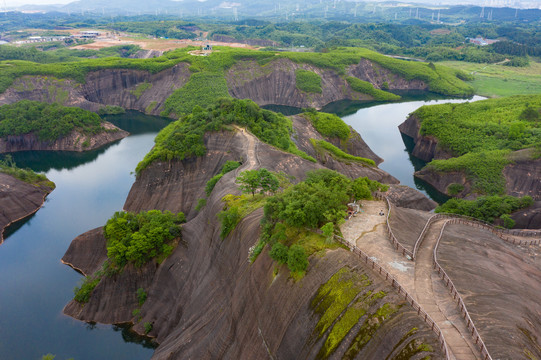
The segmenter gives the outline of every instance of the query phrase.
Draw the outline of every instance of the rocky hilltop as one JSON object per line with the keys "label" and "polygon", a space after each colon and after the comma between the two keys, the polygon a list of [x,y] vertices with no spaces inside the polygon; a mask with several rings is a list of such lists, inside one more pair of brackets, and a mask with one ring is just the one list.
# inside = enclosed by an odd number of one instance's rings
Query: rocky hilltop
{"label": "rocky hilltop", "polygon": [[[291,279],[285,266],[277,267],[265,249],[252,265],[247,260],[249,250],[258,240],[262,210],[257,210],[246,216],[223,241],[220,237],[220,223],[215,216],[223,209],[222,197],[230,193],[238,194],[235,178],[241,170],[262,167],[294,177],[295,182],[302,180],[308,170],[327,168],[334,169],[352,177],[365,176],[396,184],[396,179],[375,167],[321,158],[315,163],[267,145],[246,132],[234,130],[207,133],[204,138],[207,155],[181,161],[153,162],[139,174],[124,206],[125,210],[135,212],[148,209],[156,209],[185,212],[188,222],[183,226],[181,243],[163,263],[151,262],[141,268],[126,267],[121,274],[103,278],[94,290],[89,302],[83,306],[74,300],[63,309],[65,313],[81,320],[108,323],[134,322],[136,331],[143,332],[145,323],[153,325],[150,333],[160,344],[153,359],[198,358],[291,358],[340,357],[380,359],[385,357],[416,359],[428,355],[435,359],[442,357],[436,336],[415,312],[392,287],[359,261],[357,256],[340,247],[309,258],[310,263],[306,275],[299,281]],[[62,260],[87,275],[99,269],[107,256],[103,232],[100,227],[76,238]],[[197,199],[204,196],[204,185],[227,160],[241,160],[242,166],[222,177],[208,198],[206,206],[200,211],[195,210]],[[352,311],[360,305],[367,314],[352,329],[348,336],[332,324],[342,311]],[[294,118],[296,144],[302,150],[311,151],[306,145],[310,136],[321,138],[304,116]],[[142,318],[139,322],[132,313],[138,306],[135,294],[138,288],[146,289],[148,297],[140,311]],[[357,303],[339,303],[341,285],[354,290]],[[373,153],[360,147],[354,151],[359,155],[374,157]],[[354,141],[363,144],[359,136]]]}
{"label": "rocky hilltop", "polygon": [[0,245],[3,241],[3,233],[5,228],[12,223],[22,219],[36,212],[43,204],[47,195],[54,189],[54,186],[41,185],[37,186],[20,180],[10,175],[0,172]]}

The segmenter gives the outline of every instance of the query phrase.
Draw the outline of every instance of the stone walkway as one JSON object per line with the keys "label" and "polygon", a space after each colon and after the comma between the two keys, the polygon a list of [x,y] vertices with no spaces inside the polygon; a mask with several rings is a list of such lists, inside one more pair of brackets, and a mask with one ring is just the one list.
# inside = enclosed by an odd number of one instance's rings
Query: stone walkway
{"label": "stone walkway", "polygon": [[450,351],[450,358],[460,360],[481,359],[481,355],[472,342],[456,304],[432,267],[432,253],[444,220],[437,222],[430,228],[425,240],[420,248],[415,262],[409,261],[394,249],[391,242],[385,232],[385,216],[380,216],[379,211],[386,210],[384,201],[362,201],[362,212],[349,220],[340,227],[344,238],[358,247],[384,268],[393,276],[433,319],[441,329]]}

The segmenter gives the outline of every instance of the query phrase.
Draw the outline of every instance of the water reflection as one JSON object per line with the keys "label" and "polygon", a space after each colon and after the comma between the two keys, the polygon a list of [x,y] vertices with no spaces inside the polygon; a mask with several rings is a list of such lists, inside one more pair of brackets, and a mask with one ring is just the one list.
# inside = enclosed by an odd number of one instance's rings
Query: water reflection
{"label": "water reflection", "polygon": [[[45,353],[55,354],[58,359],[74,358],[78,360],[110,359],[143,360],[151,357],[154,345],[147,339],[138,338],[121,327],[114,327],[107,325],[90,325],[73,319],[62,314],[62,308],[73,296],[73,289],[82,276],[59,261],[74,237],[86,231],[104,224],[115,211],[121,210],[134,179],[133,171],[136,165],[152,147],[157,131],[169,122],[160,118],[150,117],[136,117],[132,122],[127,114],[119,116],[118,124],[134,134],[108,147],[89,153],[70,153],[38,152],[16,153],[18,166],[46,172],[47,177],[56,183],[57,187],[49,196],[44,207],[31,217],[10,227],[7,232],[6,240],[0,247],[0,360],[38,359]],[[74,161],[66,166],[70,158]]]}

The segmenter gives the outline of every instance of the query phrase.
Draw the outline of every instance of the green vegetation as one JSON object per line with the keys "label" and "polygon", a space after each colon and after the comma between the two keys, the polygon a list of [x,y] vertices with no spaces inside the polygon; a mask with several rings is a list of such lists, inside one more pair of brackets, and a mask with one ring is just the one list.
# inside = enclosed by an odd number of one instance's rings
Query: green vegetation
{"label": "green vegetation", "polygon": [[93,291],[100,281],[102,277],[96,276],[86,276],[84,280],[81,285],[74,288],[74,300],[82,304],[86,303],[88,302]]}
{"label": "green vegetation", "polygon": [[307,93],[322,93],[321,82],[321,77],[315,72],[302,69],[295,70],[296,83],[296,87],[300,90]]}
{"label": "green vegetation", "polygon": [[157,101],[152,101],[145,109],[145,113],[148,114],[152,113],[152,111],[156,108],[157,104]]}
{"label": "green vegetation", "polygon": [[147,298],[147,292],[142,288],[138,288],[137,292],[136,293],[139,307],[141,307],[145,302]]}
{"label": "green vegetation", "polygon": [[137,166],[136,170],[137,174],[155,160],[169,161],[173,159],[182,160],[187,157],[204,155],[206,151],[203,141],[203,137],[206,132],[227,129],[227,125],[235,124],[246,127],[261,140],[280,149],[308,159],[314,160],[297,148],[290,138],[292,130],[291,121],[283,115],[260,109],[252,100],[239,100],[221,99],[216,104],[209,106],[206,111],[196,106],[193,112],[170,124],[157,135],[154,147]]}
{"label": "green vegetation", "polygon": [[321,235],[313,232],[324,224],[341,224],[346,216],[347,204],[352,198],[359,199],[370,199],[373,191],[385,190],[386,186],[366,178],[360,178],[352,180],[336,172],[325,169],[308,172],[305,181],[286,188],[283,192],[268,198],[265,204],[260,243],[250,254],[250,259],[254,260],[265,244],[269,244],[271,248],[271,256],[280,263],[285,263],[284,249],[276,243],[280,243],[288,249],[287,263],[294,277],[301,277],[309,264],[304,259],[315,253],[338,247],[337,243],[329,240],[329,234]]}
{"label": "green vegetation", "polygon": [[536,95],[541,93],[541,63],[532,59],[529,65],[524,67],[510,67],[502,65],[492,64],[490,65],[465,62],[449,61],[441,62],[442,65],[464,71],[472,75],[472,80],[470,83],[475,90],[476,94],[489,97],[499,97],[517,95]]}
{"label": "green vegetation", "polygon": [[113,29],[120,31],[134,33],[151,35],[157,37],[162,37],[180,39],[192,39],[196,37],[194,33],[188,30],[185,30],[185,26],[189,25],[188,23],[181,21],[135,21],[133,22],[118,22],[113,25]]}
{"label": "green vegetation", "polygon": [[322,153],[321,149],[328,151],[331,154],[338,160],[346,160],[358,162],[362,163],[369,166],[377,166],[373,160],[352,155],[349,154],[343,151],[339,148],[328,142],[324,140],[309,139],[314,147],[318,152]]}
{"label": "green vegetation", "polygon": [[351,132],[349,126],[339,117],[337,115],[319,112],[311,109],[305,112],[304,115],[309,119],[316,130],[322,135],[328,137],[336,137],[343,141],[347,141],[351,137]]}
{"label": "green vegetation", "polygon": [[383,323],[399,310],[399,307],[390,303],[387,303],[383,305],[374,313],[366,319],[344,355],[344,359],[354,359],[361,350],[363,349]]}
{"label": "green vegetation", "polygon": [[464,186],[461,184],[455,183],[451,183],[447,188],[447,193],[452,196],[460,194],[464,189]]}
{"label": "green vegetation", "polygon": [[241,172],[236,181],[240,184],[240,189],[246,193],[251,193],[254,197],[256,192],[265,193],[269,192],[274,193],[278,190],[279,186],[279,182],[278,178],[265,168],[260,168],[262,169],[249,170]]}
{"label": "green vegetation", "polygon": [[207,203],[207,199],[205,198],[200,198],[198,201],[198,202],[195,208],[196,211],[200,211],[206,204]]}
{"label": "green vegetation", "polygon": [[135,89],[130,91],[131,94],[135,96],[139,101],[139,99],[144,92],[152,88],[153,85],[152,84],[145,81],[145,82],[138,84]]}
{"label": "green vegetation", "polygon": [[[473,200],[455,199],[451,199],[444,204],[437,207],[435,212],[440,213],[447,213],[464,215],[476,218],[485,222],[492,223],[503,215],[509,214],[517,210],[531,206],[534,202],[530,196],[525,196],[521,198],[517,198],[512,196],[483,196]],[[503,216],[502,220],[505,224],[507,217]],[[510,217],[506,225],[511,225]]]}
{"label": "green vegetation", "polygon": [[53,189],[57,186],[52,181],[48,180],[45,175],[36,173],[30,169],[22,169],[17,167],[10,154],[4,156],[4,160],[0,159],[0,173],[4,173],[12,176],[20,180],[36,186],[44,186]]}
{"label": "green vegetation", "polygon": [[464,171],[473,183],[473,190],[482,194],[502,194],[505,189],[505,180],[502,174],[503,168],[513,160],[512,151],[529,148],[541,148],[541,123],[535,113],[541,112],[541,96],[517,96],[506,98],[492,99],[470,103],[456,104],[446,104],[421,107],[412,114],[421,120],[420,134],[437,137],[439,146],[457,157],[446,160],[433,160],[427,167],[436,171]]}
{"label": "green vegetation", "polygon": [[159,263],[171,254],[181,235],[181,229],[180,224],[184,222],[185,218],[183,213],[173,214],[167,211],[162,213],[160,210],[152,210],[137,214],[126,212],[116,212],[111,219],[108,220],[104,228],[104,234],[107,241],[107,254],[113,267],[122,269],[126,264],[131,263],[137,267],[141,267],[150,260],[156,258]]}
{"label": "green vegetation", "polygon": [[221,231],[220,235],[222,239],[225,239],[241,220],[243,218],[252,212],[264,205],[266,197],[264,194],[260,193],[252,196],[243,195],[237,196],[230,194],[223,197],[222,200],[227,204],[224,210],[218,213],[218,218],[221,223]]}
{"label": "green vegetation", "polygon": [[234,161],[227,161],[222,167],[221,172],[216,175],[209,180],[206,184],[205,191],[207,196],[211,196],[210,195],[216,184],[225,174],[238,168],[241,164],[240,162]]}
{"label": "green vegetation", "polygon": [[469,180],[472,182],[472,190],[477,193],[482,194],[503,194],[505,191],[505,179],[502,172],[506,165],[510,164],[509,151],[505,150],[496,150],[492,151],[487,151],[476,153],[469,153],[462,156],[445,160],[432,160],[426,167],[426,169],[438,172],[464,172]]}
{"label": "green vegetation", "polygon": [[396,101],[401,99],[401,97],[397,95],[378,89],[374,88],[374,86],[369,82],[361,80],[352,76],[348,76],[346,79],[351,88],[355,91],[372,96],[374,100],[385,101]]}
{"label": "green vegetation", "polygon": [[119,106],[106,105],[106,106],[99,109],[98,112],[99,115],[114,115],[123,114],[125,113],[125,109]]}
{"label": "green vegetation", "polygon": [[149,322],[145,322],[144,325],[145,334],[148,334],[152,329],[153,328],[153,324]]}
{"label": "green vegetation", "polygon": [[21,135],[31,133],[35,133],[39,139],[45,141],[50,140],[54,141],[67,135],[74,130],[80,131],[84,134],[96,134],[105,130],[100,125],[102,121],[97,114],[78,108],[61,106],[55,103],[49,104],[35,101],[23,100],[13,104],[0,106],[0,137],[5,137],[9,135]]}

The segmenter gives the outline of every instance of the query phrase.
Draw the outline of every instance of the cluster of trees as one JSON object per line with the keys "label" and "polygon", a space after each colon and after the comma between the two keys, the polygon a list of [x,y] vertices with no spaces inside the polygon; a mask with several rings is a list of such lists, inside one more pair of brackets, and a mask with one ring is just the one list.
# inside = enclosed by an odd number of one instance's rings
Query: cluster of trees
{"label": "cluster of trees", "polygon": [[139,268],[152,259],[157,258],[159,262],[171,254],[174,248],[173,240],[181,237],[181,224],[186,221],[183,213],[174,214],[168,211],[162,212],[158,210],[151,210],[149,211],[136,214],[129,212],[116,212],[107,222],[104,228],[104,234],[107,241],[107,255],[111,262],[112,266],[120,269],[130,262]]}
{"label": "cluster of trees", "polygon": [[67,135],[74,130],[78,130],[85,134],[96,134],[105,130],[101,126],[102,119],[95,113],[74,107],[66,107],[55,103],[51,104],[35,101],[23,100],[16,103],[7,105],[0,106],[0,137],[5,137],[9,135],[21,135],[31,133],[37,134],[40,140],[55,140]]}
{"label": "cluster of trees", "polygon": [[154,147],[138,165],[136,169],[138,173],[155,160],[159,159],[165,161],[176,159],[183,159],[190,156],[202,156],[207,152],[203,142],[203,135],[209,131],[220,131],[227,125],[236,124],[247,128],[261,140],[280,149],[290,152],[305,158],[310,158],[305,153],[299,150],[289,137],[292,131],[291,121],[283,115],[262,109],[251,100],[220,99],[205,110],[197,106],[191,114],[185,116],[169,125],[160,132],[156,138]]}
{"label": "cluster of trees", "polygon": [[[265,244],[269,244],[271,248],[271,257],[280,263],[287,264],[292,272],[304,272],[308,264],[307,257],[313,251],[309,244],[292,243],[285,233],[290,229],[295,229],[302,232],[307,228],[314,229],[322,228],[324,234],[327,239],[332,239],[335,224],[341,224],[345,219],[348,202],[353,199],[371,199],[374,191],[386,191],[387,186],[366,178],[360,178],[352,180],[337,172],[325,169],[308,172],[305,181],[299,183],[268,199],[264,207],[264,216],[260,242],[254,250],[255,253],[260,252]],[[324,241],[328,246],[333,241]]]}
{"label": "cluster of trees", "polygon": [[513,227],[515,223],[509,216],[510,213],[533,205],[533,199],[529,196],[518,198],[511,196],[483,196],[473,200],[455,199],[451,199],[444,204],[437,207],[435,212],[440,213],[445,213],[458,214],[473,217],[489,223],[493,223],[500,218],[504,225],[509,228]]}

